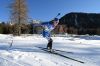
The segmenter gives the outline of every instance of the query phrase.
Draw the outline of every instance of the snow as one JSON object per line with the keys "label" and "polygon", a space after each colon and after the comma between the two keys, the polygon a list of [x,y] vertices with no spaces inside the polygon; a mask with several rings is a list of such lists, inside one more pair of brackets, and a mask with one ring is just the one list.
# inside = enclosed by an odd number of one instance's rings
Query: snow
{"label": "snow", "polygon": [[[42,50],[39,48],[37,47],[46,47],[47,43],[47,40],[41,36],[39,35],[32,35],[26,36],[28,35],[24,36],[26,35],[18,36],[8,35],[0,34],[0,66],[99,66],[100,64],[100,36],[95,35],[95,36],[82,35],[80,36],[77,35],[73,36],[60,36],[52,37],[53,41],[53,49],[63,50],[62,51],[64,52],[56,51],[56,52],[68,57],[72,58],[76,60],[79,60],[77,61],[75,61],[58,55],[52,54]],[[83,63],[77,62],[80,61],[85,62]]]}

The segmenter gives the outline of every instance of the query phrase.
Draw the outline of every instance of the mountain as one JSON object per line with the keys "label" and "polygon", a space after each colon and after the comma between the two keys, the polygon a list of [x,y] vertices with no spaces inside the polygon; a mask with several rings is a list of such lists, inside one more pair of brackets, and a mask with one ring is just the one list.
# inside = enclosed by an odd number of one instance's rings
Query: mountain
{"label": "mountain", "polygon": [[100,28],[100,13],[82,13],[72,12],[65,15],[66,16],[61,17],[60,22],[60,24],[64,24],[69,27],[82,28]]}
{"label": "mountain", "polygon": [[62,33],[63,30],[63,33],[76,34],[83,34],[96,35],[94,34],[99,35],[100,35],[100,13],[88,13],[76,12],[72,12],[67,14],[66,14],[62,17],[61,17],[59,21],[60,21],[59,25],[60,25],[57,30],[59,30],[58,33]]}

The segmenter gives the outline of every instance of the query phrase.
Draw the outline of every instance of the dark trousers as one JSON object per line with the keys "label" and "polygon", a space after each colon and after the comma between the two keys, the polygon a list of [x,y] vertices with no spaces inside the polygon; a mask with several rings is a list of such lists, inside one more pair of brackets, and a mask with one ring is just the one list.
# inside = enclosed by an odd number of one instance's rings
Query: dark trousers
{"label": "dark trousers", "polygon": [[48,40],[47,48],[52,49],[52,45],[53,41],[51,38]]}

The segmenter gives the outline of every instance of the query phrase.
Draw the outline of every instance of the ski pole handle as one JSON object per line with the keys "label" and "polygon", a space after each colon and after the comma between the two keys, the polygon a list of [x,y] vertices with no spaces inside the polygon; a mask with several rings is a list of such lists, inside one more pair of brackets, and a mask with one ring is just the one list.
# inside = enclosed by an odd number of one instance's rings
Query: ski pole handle
{"label": "ski pole handle", "polygon": [[55,18],[59,16],[60,14],[59,12]]}

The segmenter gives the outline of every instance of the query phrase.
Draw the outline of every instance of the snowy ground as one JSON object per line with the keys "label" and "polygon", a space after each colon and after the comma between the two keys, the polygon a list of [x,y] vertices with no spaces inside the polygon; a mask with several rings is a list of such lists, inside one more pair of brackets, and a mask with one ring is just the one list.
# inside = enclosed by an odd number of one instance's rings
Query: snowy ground
{"label": "snowy ground", "polygon": [[37,35],[27,36],[14,37],[10,35],[4,35],[0,34],[0,66],[100,66],[100,36],[77,36],[69,37],[71,36],[61,37],[52,37],[54,41],[53,43],[53,47],[54,49],[58,49],[63,51],[65,52],[61,52],[57,51],[59,53],[71,58],[84,62],[85,63],[81,63],[67,58],[62,57],[57,55],[51,54],[42,50],[36,47],[46,47],[47,41],[46,39],[42,37]]}

